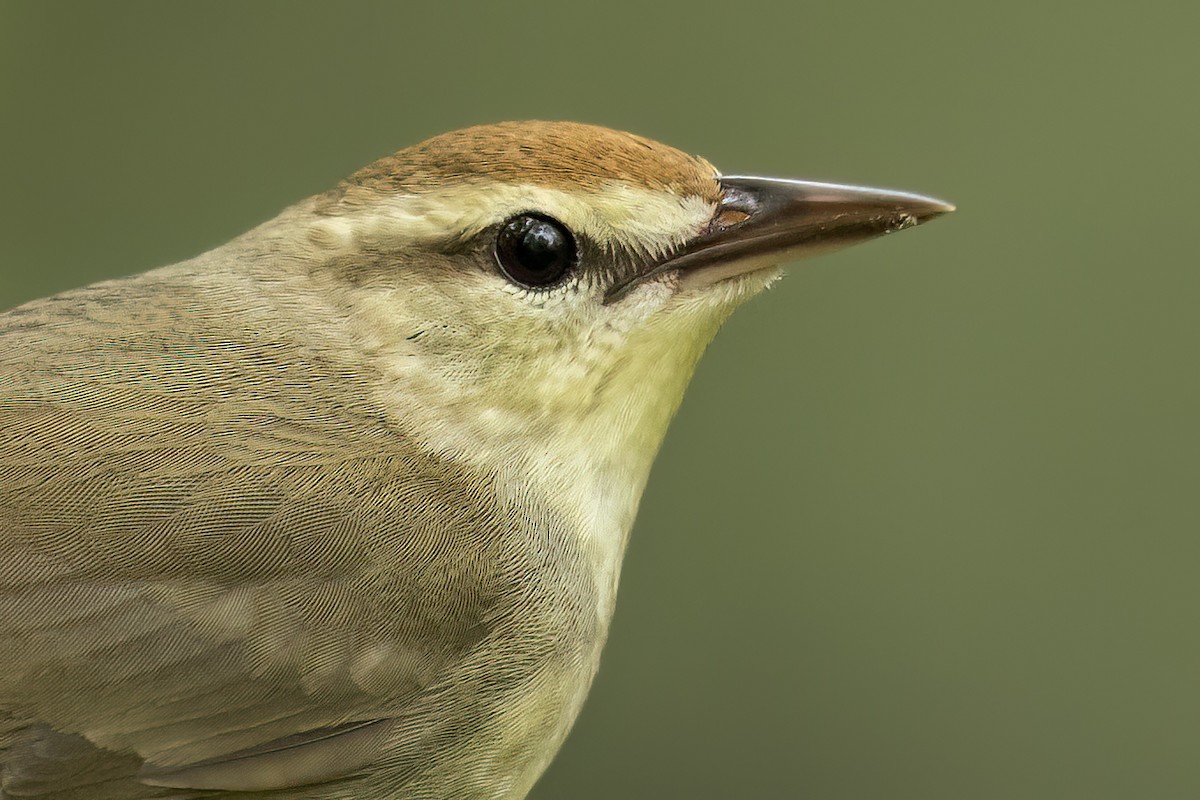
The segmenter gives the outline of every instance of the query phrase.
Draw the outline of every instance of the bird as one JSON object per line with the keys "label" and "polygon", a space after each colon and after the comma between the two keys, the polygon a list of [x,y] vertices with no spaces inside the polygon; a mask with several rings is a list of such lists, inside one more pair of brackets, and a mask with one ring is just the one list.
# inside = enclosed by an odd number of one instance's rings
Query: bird
{"label": "bird", "polygon": [[274,800],[516,800],[526,796],[564,741],[594,679],[614,608],[621,562],[655,455],[703,350],[733,309],[777,280],[785,262],[917,225],[954,209],[931,197],[855,186],[720,174],[708,161],[636,135],[580,123],[531,121],[482,125],[446,133],[387,156],[231,241],[190,260],[26,303],[0,315],[0,797],[106,800],[121,798],[270,798]]}

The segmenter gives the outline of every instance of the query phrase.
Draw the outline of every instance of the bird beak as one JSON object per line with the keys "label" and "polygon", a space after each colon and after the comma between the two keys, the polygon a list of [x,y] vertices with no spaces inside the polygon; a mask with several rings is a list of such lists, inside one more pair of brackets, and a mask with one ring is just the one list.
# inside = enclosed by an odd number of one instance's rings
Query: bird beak
{"label": "bird beak", "polygon": [[872,188],[802,181],[746,177],[722,177],[722,200],[709,226],[683,249],[636,278],[612,288],[604,302],[614,302],[643,280],[668,271],[678,271],[681,288],[701,287],[776,265],[785,260],[801,258],[839,248],[919,224],[954,210],[954,206],[936,199],[915,194]]}

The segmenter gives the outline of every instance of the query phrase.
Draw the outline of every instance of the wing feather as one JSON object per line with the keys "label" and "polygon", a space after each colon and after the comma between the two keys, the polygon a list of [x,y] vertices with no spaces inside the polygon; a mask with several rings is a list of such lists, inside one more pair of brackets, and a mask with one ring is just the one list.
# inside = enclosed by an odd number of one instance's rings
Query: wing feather
{"label": "wing feather", "polygon": [[[76,787],[128,786],[141,769],[147,796],[171,787],[249,789],[331,778],[362,766],[379,733],[360,724],[398,713],[483,634],[486,603],[478,573],[456,578],[432,567],[399,578],[394,565],[437,559],[453,530],[471,518],[479,491],[435,501],[428,493],[453,490],[441,466],[419,452],[367,403],[372,391],[359,376],[334,367],[328,341],[300,348],[285,335],[272,340],[252,303],[196,304],[193,278],[150,275],[28,305],[0,317],[0,751],[5,791],[65,797]],[[460,594],[448,615],[437,597]]]}

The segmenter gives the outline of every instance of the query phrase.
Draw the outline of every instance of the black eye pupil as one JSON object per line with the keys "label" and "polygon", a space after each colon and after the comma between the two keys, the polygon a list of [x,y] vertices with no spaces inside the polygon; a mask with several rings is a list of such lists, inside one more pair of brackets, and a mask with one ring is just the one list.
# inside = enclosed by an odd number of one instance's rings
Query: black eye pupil
{"label": "black eye pupil", "polygon": [[567,229],[555,220],[544,216],[532,214],[522,214],[505,221],[499,232],[496,244],[496,259],[503,272],[514,282],[527,286],[543,287],[557,282],[576,262],[576,246],[573,238]]}

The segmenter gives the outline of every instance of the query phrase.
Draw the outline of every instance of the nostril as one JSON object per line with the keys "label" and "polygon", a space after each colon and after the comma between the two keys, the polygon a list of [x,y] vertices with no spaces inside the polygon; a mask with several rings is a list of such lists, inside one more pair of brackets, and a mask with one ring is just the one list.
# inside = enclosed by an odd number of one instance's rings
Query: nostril
{"label": "nostril", "polygon": [[723,213],[727,211],[741,213],[747,216],[751,215],[760,210],[761,206],[760,199],[752,192],[740,187],[726,184],[722,186],[721,208]]}
{"label": "nostril", "polygon": [[714,217],[711,224],[711,228],[717,230],[721,230],[732,227],[749,219],[750,215],[744,211],[732,208],[722,208]]}

